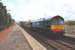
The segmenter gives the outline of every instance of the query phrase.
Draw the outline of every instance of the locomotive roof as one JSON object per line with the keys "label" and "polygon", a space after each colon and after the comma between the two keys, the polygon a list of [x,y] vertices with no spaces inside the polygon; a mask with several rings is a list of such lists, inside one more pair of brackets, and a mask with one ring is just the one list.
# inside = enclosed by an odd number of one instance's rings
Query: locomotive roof
{"label": "locomotive roof", "polygon": [[56,17],[56,19],[60,18],[60,19],[64,20],[64,18],[58,15],[56,16],[55,16],[51,19],[55,19]]}
{"label": "locomotive roof", "polygon": [[60,19],[64,20],[64,18],[58,15],[54,16],[54,17],[42,20],[33,21],[33,22],[37,22],[46,21],[52,21],[54,19]]}

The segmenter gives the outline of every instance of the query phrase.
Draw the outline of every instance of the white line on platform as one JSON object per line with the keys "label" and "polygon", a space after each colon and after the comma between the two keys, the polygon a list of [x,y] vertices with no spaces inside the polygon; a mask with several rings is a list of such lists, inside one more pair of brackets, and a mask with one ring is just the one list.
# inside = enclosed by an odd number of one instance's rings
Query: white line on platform
{"label": "white line on platform", "polygon": [[33,50],[48,50],[36,40],[23,29],[18,25],[17,26],[22,32],[29,43]]}

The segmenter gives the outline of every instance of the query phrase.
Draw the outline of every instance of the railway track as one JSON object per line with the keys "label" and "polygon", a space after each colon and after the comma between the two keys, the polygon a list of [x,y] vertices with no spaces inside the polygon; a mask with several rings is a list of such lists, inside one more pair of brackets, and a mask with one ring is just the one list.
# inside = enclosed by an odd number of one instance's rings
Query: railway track
{"label": "railway track", "polygon": [[70,46],[68,47],[75,49],[75,39],[71,37],[67,37],[65,36],[60,39],[55,41],[59,41],[57,42],[64,44],[62,45],[66,44],[66,46]]}
{"label": "railway track", "polygon": [[72,44],[75,44],[75,39],[71,37],[65,36],[61,38],[63,39],[61,40],[60,38],[59,40]]}
{"label": "railway track", "polygon": [[[46,50],[55,50],[57,49],[51,46],[49,46],[49,45],[45,40],[47,39],[43,40],[42,41],[43,37],[42,36],[38,36],[40,35],[36,32],[35,32],[32,30],[25,29],[29,34],[30,32],[31,37],[32,36],[44,46],[48,49]],[[33,33],[34,33],[34,34],[33,35]],[[35,35],[36,35],[36,36],[35,37]]]}
{"label": "railway track", "polygon": [[58,40],[47,38],[46,37],[41,35],[42,34],[37,34],[39,33],[40,33],[40,32],[32,30],[26,29],[24,29],[28,32],[37,40],[44,46],[48,49],[46,50],[75,50],[75,46],[74,48],[75,45],[70,43],[67,43],[66,40]]}

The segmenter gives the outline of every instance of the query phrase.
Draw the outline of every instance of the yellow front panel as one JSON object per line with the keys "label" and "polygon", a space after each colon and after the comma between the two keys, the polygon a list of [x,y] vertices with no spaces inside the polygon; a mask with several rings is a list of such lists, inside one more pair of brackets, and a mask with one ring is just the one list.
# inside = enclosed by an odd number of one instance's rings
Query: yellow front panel
{"label": "yellow front panel", "polygon": [[51,25],[51,28],[52,30],[57,29],[64,30],[64,25]]}

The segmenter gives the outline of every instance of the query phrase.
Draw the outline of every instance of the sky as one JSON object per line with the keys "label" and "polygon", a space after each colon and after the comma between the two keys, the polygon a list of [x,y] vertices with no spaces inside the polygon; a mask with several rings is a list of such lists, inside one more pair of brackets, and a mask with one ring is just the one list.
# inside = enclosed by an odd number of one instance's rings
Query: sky
{"label": "sky", "polygon": [[11,13],[12,18],[16,20],[17,21],[22,21],[35,20],[42,18],[50,18],[56,15],[60,15],[61,16],[66,20],[75,20],[74,16],[75,18],[75,1],[73,0],[2,0],[3,3],[5,3],[3,4],[7,6],[7,9],[9,13]]}

